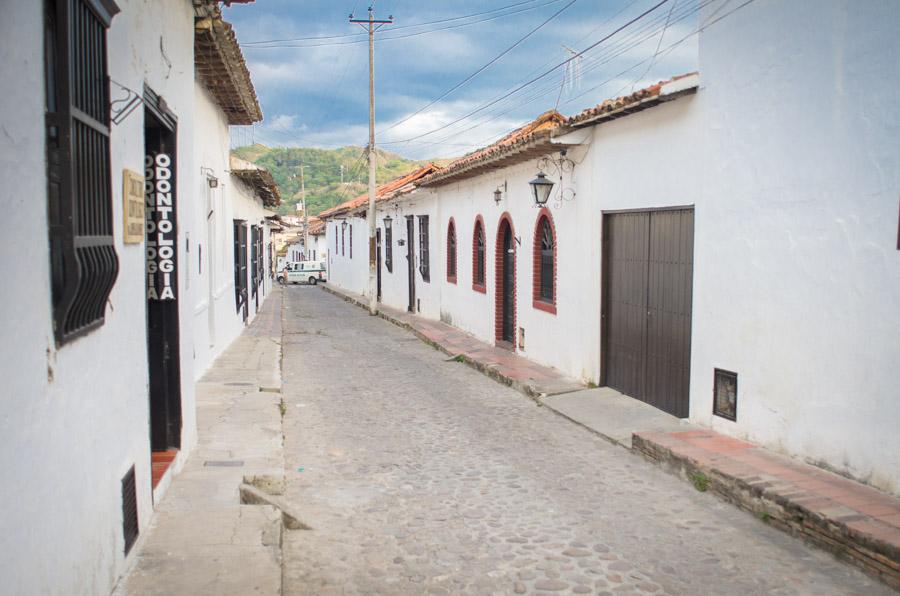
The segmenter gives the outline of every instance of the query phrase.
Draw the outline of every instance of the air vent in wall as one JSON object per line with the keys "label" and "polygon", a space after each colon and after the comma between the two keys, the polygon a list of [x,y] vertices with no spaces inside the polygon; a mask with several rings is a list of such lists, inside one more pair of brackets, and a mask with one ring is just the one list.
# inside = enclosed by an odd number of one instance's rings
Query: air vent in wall
{"label": "air vent in wall", "polygon": [[135,469],[133,465],[122,479],[121,486],[123,522],[124,550],[126,557],[134,544],[139,534],[139,529],[136,494]]}

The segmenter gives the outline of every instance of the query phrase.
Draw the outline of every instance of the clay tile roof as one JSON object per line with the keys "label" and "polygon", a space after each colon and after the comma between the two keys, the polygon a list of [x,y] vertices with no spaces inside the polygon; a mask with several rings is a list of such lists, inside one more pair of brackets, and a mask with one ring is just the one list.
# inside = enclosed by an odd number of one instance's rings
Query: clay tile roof
{"label": "clay tile roof", "polygon": [[[376,202],[386,201],[411,191],[415,189],[415,183],[441,169],[433,164],[427,164],[405,175],[392,180],[376,188]],[[368,194],[363,194],[318,214],[320,218],[325,219],[367,207]]]}
{"label": "clay tile roof", "polygon": [[211,93],[216,102],[223,111],[231,125],[248,125],[262,120],[262,113],[250,75],[231,24],[222,19],[217,7],[213,15],[195,20],[195,68],[198,77]]}
{"label": "clay tile roof", "polygon": [[439,171],[419,182],[416,186],[426,186],[475,175],[487,169],[506,166],[546,153],[544,142],[549,143],[552,132],[567,120],[557,110],[549,110],[527,124],[511,132],[492,144],[468,154],[452,162]]}
{"label": "clay tile roof", "polygon": [[309,228],[309,235],[320,235],[324,234],[326,225],[325,221],[319,220],[314,222],[310,221]]}
{"label": "clay tile roof", "polygon": [[280,193],[272,175],[268,170],[244,160],[238,158],[232,155],[230,158],[230,172],[252,188],[262,200],[264,205],[270,207],[274,207],[280,204]]}
{"label": "clay tile roof", "polygon": [[567,128],[576,128],[597,122],[601,120],[617,118],[644,109],[689,93],[696,92],[699,84],[699,73],[693,72],[674,77],[668,80],[660,82],[625,96],[607,100],[593,107],[587,109],[567,119],[563,125]]}

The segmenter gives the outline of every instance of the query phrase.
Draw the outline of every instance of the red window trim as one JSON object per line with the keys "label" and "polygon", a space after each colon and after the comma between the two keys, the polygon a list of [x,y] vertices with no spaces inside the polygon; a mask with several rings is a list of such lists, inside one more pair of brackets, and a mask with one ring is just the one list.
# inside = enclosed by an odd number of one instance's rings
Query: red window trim
{"label": "red window trim", "polygon": [[[473,225],[472,248],[472,290],[486,295],[486,285],[487,273],[486,269],[487,243],[486,241],[487,237],[483,219],[479,213],[475,219],[475,224]],[[478,257],[476,229],[480,223],[482,234],[485,240],[485,248],[483,256],[484,261],[484,274],[483,283],[477,283],[477,263]]]}
{"label": "red window trim", "polygon": [[[558,240],[554,222],[551,212],[544,206],[536,216],[533,238],[533,273],[532,278],[533,284],[532,298],[533,308],[552,314],[557,314],[557,274],[558,270],[557,257]],[[548,301],[540,296],[541,255],[541,227],[544,219],[548,220],[553,237],[553,301]]]}
{"label": "red window trim", "polygon": [[[458,260],[458,236],[456,232],[456,228],[454,218],[450,216],[447,229],[446,254],[446,261],[447,281],[456,285],[457,281],[458,269],[459,265]],[[451,275],[450,272],[451,258],[450,235],[451,229],[453,232],[453,241],[452,253],[455,274]]]}

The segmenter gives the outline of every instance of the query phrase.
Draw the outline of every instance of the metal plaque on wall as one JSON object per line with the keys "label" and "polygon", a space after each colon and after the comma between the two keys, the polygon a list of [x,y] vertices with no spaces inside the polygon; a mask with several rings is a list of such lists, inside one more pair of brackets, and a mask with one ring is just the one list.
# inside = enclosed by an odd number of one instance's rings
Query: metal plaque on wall
{"label": "metal plaque on wall", "polygon": [[144,179],[139,173],[123,168],[123,240],[125,244],[134,244],[141,243],[144,239],[145,218],[144,205]]}

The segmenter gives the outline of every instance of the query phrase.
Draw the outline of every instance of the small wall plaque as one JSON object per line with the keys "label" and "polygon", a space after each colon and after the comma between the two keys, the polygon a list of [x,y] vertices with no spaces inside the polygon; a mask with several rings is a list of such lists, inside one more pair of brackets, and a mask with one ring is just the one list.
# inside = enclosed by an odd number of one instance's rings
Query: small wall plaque
{"label": "small wall plaque", "polygon": [[123,168],[123,240],[125,244],[134,244],[141,243],[144,239],[145,213],[144,178],[136,172]]}

